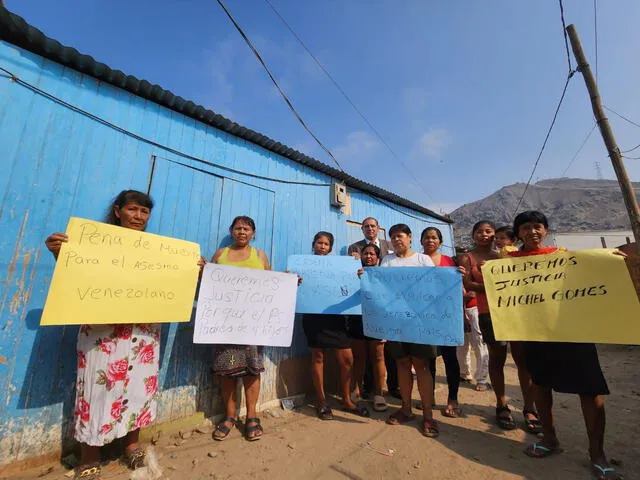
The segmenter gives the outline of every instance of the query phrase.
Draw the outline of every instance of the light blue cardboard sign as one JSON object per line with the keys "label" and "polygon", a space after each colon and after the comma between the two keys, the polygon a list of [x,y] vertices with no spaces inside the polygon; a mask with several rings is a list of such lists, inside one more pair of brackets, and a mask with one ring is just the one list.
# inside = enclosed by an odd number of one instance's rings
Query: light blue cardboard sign
{"label": "light blue cardboard sign", "polygon": [[375,338],[429,345],[454,346],[464,344],[462,276],[454,267],[367,267],[361,281],[361,291],[364,331],[365,335]]}
{"label": "light blue cardboard sign", "polygon": [[303,280],[298,289],[296,308],[296,313],[339,314],[361,314],[360,283],[357,272],[361,265],[359,261],[350,256],[293,255],[288,257],[287,270],[301,276]]}

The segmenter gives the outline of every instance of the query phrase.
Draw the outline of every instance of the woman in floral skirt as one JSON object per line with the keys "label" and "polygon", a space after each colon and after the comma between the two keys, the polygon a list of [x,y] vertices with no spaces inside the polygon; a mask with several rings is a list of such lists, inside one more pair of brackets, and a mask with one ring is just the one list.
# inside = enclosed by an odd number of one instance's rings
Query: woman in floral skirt
{"label": "woman in floral skirt", "polygon": [[[133,324],[99,325],[81,325],[77,342],[77,371],[74,438],[81,444],[81,464],[73,478],[87,480],[100,480],[101,476],[99,448],[119,438],[124,438],[124,456],[129,467],[134,469],[143,465],[145,452],[138,442],[140,428],[150,425],[156,417],[156,397],[158,381],[159,361],[160,328],[159,324]],[[106,221],[111,224],[140,231],[145,231],[154,202],[147,194],[133,190],[124,190],[116,197]],[[45,240],[46,246],[57,260],[62,243],[69,241],[65,233],[54,233]]]}

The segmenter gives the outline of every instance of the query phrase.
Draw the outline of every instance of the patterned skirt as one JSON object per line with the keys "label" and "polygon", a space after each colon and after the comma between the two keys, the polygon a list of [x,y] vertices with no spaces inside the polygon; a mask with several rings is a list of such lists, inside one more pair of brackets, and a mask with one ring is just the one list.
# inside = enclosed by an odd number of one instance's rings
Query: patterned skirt
{"label": "patterned skirt", "polygon": [[102,446],[124,436],[131,431],[150,425],[156,417],[156,398],[158,382],[160,325],[152,324],[124,324],[120,325],[83,325],[79,332],[77,344],[78,371],[77,371],[74,438],[78,441],[93,446]]}
{"label": "patterned skirt", "polygon": [[233,377],[239,377],[247,375],[257,376],[264,371],[263,346],[234,345],[215,345],[213,353],[213,364],[212,368],[215,375]]}

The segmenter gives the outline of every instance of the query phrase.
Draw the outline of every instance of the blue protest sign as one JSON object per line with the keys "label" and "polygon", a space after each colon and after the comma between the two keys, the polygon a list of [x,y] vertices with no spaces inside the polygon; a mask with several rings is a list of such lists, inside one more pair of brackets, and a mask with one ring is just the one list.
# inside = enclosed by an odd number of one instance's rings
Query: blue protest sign
{"label": "blue protest sign", "polygon": [[422,344],[449,346],[464,344],[462,280],[460,273],[452,267],[372,267],[366,268],[361,280],[361,291],[364,331],[365,335],[375,338]]}
{"label": "blue protest sign", "polygon": [[361,265],[359,261],[349,256],[292,255],[288,259],[287,270],[301,276],[303,280],[298,289],[296,308],[296,313],[343,314],[361,314],[360,283],[357,272]]}

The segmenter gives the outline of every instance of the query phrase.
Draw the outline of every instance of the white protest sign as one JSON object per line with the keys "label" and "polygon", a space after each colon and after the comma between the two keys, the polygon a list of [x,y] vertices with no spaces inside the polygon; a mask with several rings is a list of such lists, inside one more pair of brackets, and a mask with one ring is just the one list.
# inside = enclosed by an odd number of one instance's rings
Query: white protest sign
{"label": "white protest sign", "polygon": [[204,268],[199,293],[196,315],[193,342],[200,344],[227,344],[276,346],[287,347],[291,345],[294,322],[298,276],[291,274],[208,263]]}

